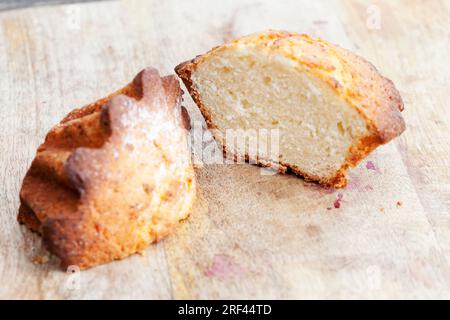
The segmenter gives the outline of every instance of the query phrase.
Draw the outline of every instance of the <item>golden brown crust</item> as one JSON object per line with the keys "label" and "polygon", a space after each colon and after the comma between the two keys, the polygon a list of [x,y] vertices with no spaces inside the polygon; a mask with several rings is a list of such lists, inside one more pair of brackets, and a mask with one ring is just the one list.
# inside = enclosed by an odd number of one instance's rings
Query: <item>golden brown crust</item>
{"label": "golden brown crust", "polygon": [[[283,31],[269,31],[239,38],[221,46],[216,47],[207,53],[177,66],[175,70],[180,77],[205,118],[208,128],[217,129],[209,111],[202,101],[200,96],[192,82],[191,75],[201,63],[217,52],[230,47],[245,46],[254,46],[262,49],[276,52],[298,63],[298,67],[328,84],[338,96],[358,111],[365,119],[371,135],[363,137],[349,148],[347,158],[335,176],[326,178],[308,175],[299,168],[291,164],[283,163],[272,164],[285,166],[288,170],[306,178],[329,186],[342,187],[346,185],[346,172],[349,166],[354,166],[378,146],[388,142],[402,133],[405,129],[405,124],[401,114],[404,107],[400,94],[391,81],[380,74],[374,66],[362,58],[346,50],[320,39],[313,38],[307,35],[291,33]],[[262,163],[257,159],[257,164],[267,164],[267,160]]]}
{"label": "golden brown crust", "polygon": [[195,194],[195,179],[181,116],[181,89],[175,76],[160,78],[155,69],[144,69],[129,85],[106,98],[70,113],[63,121],[49,132],[44,142],[38,149],[37,155],[25,177],[20,194],[21,204],[17,220],[42,235],[44,243],[50,252],[60,257],[62,266],[76,265],[83,269],[116,259],[120,259],[142,250],[150,243],[159,240],[171,232],[174,226],[189,215]]}

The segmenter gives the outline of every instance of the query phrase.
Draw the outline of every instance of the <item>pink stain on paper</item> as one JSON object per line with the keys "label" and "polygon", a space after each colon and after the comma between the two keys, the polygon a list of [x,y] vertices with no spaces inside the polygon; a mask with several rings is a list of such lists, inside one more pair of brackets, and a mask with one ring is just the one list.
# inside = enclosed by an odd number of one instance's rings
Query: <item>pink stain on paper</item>
{"label": "pink stain on paper", "polygon": [[337,198],[334,203],[334,208],[338,209],[339,207],[340,209],[342,198],[343,200],[343,195],[342,193],[338,193]]}
{"label": "pink stain on paper", "polygon": [[381,171],[380,170],[373,161],[368,161],[366,164],[366,169],[368,170],[372,170],[376,172],[381,174]]}
{"label": "pink stain on paper", "polygon": [[356,176],[349,174],[349,180],[348,187],[347,185],[348,190],[354,190],[359,192],[363,192],[372,191],[373,189],[373,187],[371,185],[367,184],[357,176]]}
{"label": "pink stain on paper", "polygon": [[229,278],[235,276],[242,276],[244,273],[243,269],[237,265],[231,257],[227,255],[216,255],[213,259],[212,265],[205,270],[205,275],[209,277],[214,277],[218,278],[223,279]]}

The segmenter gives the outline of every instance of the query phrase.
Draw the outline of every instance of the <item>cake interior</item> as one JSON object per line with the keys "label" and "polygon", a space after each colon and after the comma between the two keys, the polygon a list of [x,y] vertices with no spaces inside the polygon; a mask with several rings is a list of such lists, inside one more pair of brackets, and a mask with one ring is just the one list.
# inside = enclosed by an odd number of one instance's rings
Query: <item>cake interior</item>
{"label": "cake interior", "polygon": [[[346,103],[325,83],[312,74],[297,62],[263,48],[251,47],[225,47],[215,52],[199,64],[191,79],[203,102],[219,132],[215,134],[228,150],[233,150],[242,155],[252,150],[252,141],[258,141],[259,158],[292,165],[304,173],[322,180],[335,175],[344,162],[350,146],[364,136],[368,134],[365,121],[357,111]],[[265,130],[279,129],[279,141],[269,140],[269,151],[264,151],[265,136],[270,136]],[[229,131],[241,136],[245,135],[245,143],[239,143],[234,139],[226,139]],[[274,154],[274,143],[278,143],[278,149]]]}

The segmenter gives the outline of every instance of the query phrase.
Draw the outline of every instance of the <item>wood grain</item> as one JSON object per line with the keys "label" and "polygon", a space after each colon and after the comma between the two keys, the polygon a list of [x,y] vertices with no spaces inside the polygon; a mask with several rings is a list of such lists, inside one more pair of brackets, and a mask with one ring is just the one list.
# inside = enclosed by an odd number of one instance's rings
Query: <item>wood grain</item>
{"label": "wood grain", "polygon": [[[450,111],[447,97],[450,87],[450,68],[448,64],[450,4],[445,0],[415,1],[233,1],[215,2],[197,1],[122,1],[85,3],[0,12],[0,160],[0,256],[0,298],[39,299],[139,298],[144,299],[191,298],[450,298]],[[245,165],[225,165],[205,166],[197,170],[199,195],[192,217],[178,228],[174,235],[147,250],[145,256],[138,255],[79,273],[70,274],[60,271],[54,258],[43,264],[35,264],[37,256],[46,256],[38,237],[17,224],[18,194],[22,178],[46,132],[73,108],[93,101],[126,83],[144,66],[155,66],[163,73],[172,73],[175,65],[233,37],[270,28],[303,32],[324,38],[363,55],[396,83],[405,101],[406,132],[391,144],[381,147],[351,173],[349,187],[340,191],[328,191],[292,176],[263,176],[257,167]],[[185,102],[194,119],[202,119],[191,99],[185,95]],[[369,23],[379,9],[379,29]],[[341,192],[342,206],[337,210],[333,205]]]}

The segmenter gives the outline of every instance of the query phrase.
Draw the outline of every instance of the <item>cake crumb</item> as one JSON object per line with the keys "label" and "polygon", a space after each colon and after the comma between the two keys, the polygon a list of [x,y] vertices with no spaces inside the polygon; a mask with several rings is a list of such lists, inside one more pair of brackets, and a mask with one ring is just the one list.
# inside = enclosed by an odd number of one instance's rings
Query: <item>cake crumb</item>
{"label": "cake crumb", "polygon": [[146,251],[144,250],[139,250],[141,251],[137,251],[137,254],[144,257],[145,255],[146,257]]}
{"label": "cake crumb", "polygon": [[32,262],[35,264],[43,264],[49,261],[49,260],[48,256],[45,256],[37,255],[32,258]]}

